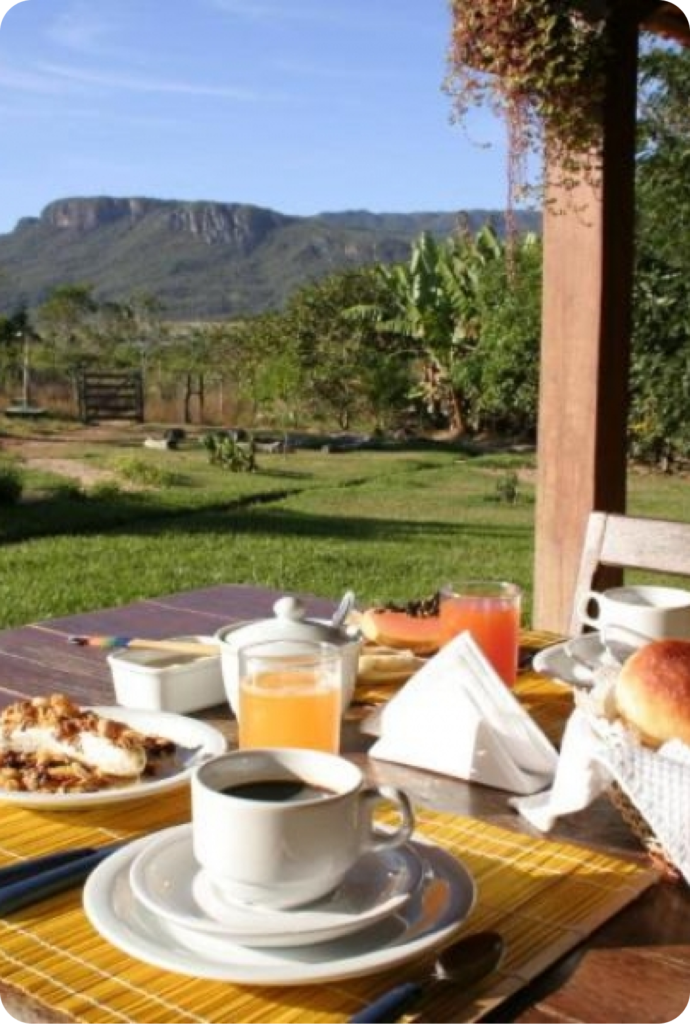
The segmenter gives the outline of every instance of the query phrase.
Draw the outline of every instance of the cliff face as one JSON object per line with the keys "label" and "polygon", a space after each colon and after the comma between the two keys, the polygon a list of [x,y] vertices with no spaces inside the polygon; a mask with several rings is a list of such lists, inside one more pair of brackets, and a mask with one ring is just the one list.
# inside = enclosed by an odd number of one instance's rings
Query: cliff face
{"label": "cliff face", "polygon": [[172,230],[186,232],[210,245],[221,243],[231,245],[244,254],[250,253],[273,231],[289,223],[291,219],[271,211],[247,205],[211,203],[196,203],[194,204],[181,204],[169,212],[169,223]]}
{"label": "cliff face", "polygon": [[[147,293],[159,299],[169,319],[229,318],[281,308],[294,289],[329,274],[377,262],[388,263],[408,259],[411,243],[425,229],[442,238],[456,229],[457,215],[444,213],[376,214],[363,210],[304,217],[290,216],[248,204],[163,200],[141,197],[121,198],[103,196],[88,198],[63,198],[48,205],[38,217],[23,217],[11,233],[0,236],[0,313],[10,313],[21,304],[41,305],[56,285],[89,283],[99,300],[126,301],[135,293]],[[474,230],[492,216],[491,211],[469,212]]]}
{"label": "cliff face", "polygon": [[157,205],[156,201],[136,198],[126,199],[100,197],[92,199],[69,198],[56,201],[48,205],[43,211],[40,219],[45,225],[62,230],[71,230],[77,232],[93,231],[115,221],[125,219],[134,223],[142,218]]}
{"label": "cliff face", "polygon": [[100,197],[92,199],[65,199],[56,201],[45,208],[40,219],[45,225],[63,231],[82,233],[94,231],[118,221],[134,226],[150,215],[162,215],[171,231],[189,234],[209,245],[224,244],[233,246],[240,253],[247,254],[255,249],[269,233],[289,223],[291,219],[273,211],[240,204],[169,202],[143,198],[118,198]]}

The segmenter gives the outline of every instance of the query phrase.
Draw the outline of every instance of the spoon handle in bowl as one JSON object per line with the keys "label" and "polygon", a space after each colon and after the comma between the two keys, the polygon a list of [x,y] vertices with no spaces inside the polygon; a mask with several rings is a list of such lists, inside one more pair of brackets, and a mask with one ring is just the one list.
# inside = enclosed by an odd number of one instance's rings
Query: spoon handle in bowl
{"label": "spoon handle in bowl", "polygon": [[354,607],[356,598],[354,592],[350,590],[345,592],[338,607],[334,613],[331,620],[331,628],[339,629],[344,625],[348,615]]}
{"label": "spoon handle in bowl", "polygon": [[69,636],[69,643],[79,646],[93,647],[112,650],[124,649],[157,650],[183,654],[195,654],[199,656],[210,656],[219,654],[219,646],[214,643],[168,639],[150,639],[119,636]]}

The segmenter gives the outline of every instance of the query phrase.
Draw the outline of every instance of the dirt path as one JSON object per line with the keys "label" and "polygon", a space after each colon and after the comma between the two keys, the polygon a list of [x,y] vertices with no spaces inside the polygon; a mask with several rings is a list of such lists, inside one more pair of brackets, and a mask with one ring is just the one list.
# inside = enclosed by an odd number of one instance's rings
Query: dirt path
{"label": "dirt path", "polygon": [[112,471],[98,469],[76,459],[42,458],[24,458],[24,465],[30,469],[41,470],[70,478],[78,481],[80,485],[86,488],[102,482],[117,482],[122,486],[117,474]]}
{"label": "dirt path", "polygon": [[[54,473],[75,481],[86,488],[102,483],[116,483],[122,490],[134,490],[138,488],[125,482],[115,471],[95,467],[77,456],[89,445],[122,450],[123,445],[137,451],[147,437],[162,437],[162,428],[144,424],[105,424],[57,427],[53,426],[43,432],[38,424],[30,433],[0,436],[0,448],[20,457],[27,468]],[[536,484],[536,470],[521,466],[516,472],[520,483]],[[487,441],[483,444],[477,443],[478,450],[497,451],[500,447]],[[506,471],[487,467],[487,475],[499,478]],[[71,451],[75,452],[76,458],[67,457]]]}
{"label": "dirt path", "polygon": [[39,430],[29,435],[4,436],[1,440],[2,449],[21,458],[26,468],[53,473],[76,481],[85,488],[101,483],[116,482],[122,490],[136,489],[124,482],[115,471],[95,467],[82,459],[66,457],[70,451],[82,450],[85,445],[115,446],[128,443],[136,449],[152,431],[141,425],[121,426],[96,425],[72,429],[54,430],[42,434]]}

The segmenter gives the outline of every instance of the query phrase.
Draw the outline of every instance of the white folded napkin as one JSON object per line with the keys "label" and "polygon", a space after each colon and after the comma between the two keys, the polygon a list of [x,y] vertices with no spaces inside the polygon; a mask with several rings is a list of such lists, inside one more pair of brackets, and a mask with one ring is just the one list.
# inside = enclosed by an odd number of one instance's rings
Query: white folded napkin
{"label": "white folded napkin", "polygon": [[610,694],[612,679],[602,676],[592,695],[584,695],[566,725],[554,784],[548,791],[511,800],[512,805],[540,831],[549,831],[560,817],[584,809],[615,782],[633,803],[673,863],[690,883],[690,748],[678,741],[669,742],[658,750],[647,749],[616,719],[609,720],[601,713]]}
{"label": "white folded napkin", "polygon": [[362,723],[363,730],[380,736],[369,752],[371,757],[415,766],[520,794],[529,794],[545,788],[553,779],[558,759],[556,752],[547,738],[498,676],[468,632],[454,639],[420,669],[390,701]]}
{"label": "white folded napkin", "polygon": [[560,816],[581,810],[590,805],[611,783],[611,776],[601,759],[604,752],[603,742],[598,738],[586,716],[576,709],[568,721],[564,732],[558,766],[552,788],[533,796],[526,796],[510,801],[520,814],[542,831],[549,831]]}

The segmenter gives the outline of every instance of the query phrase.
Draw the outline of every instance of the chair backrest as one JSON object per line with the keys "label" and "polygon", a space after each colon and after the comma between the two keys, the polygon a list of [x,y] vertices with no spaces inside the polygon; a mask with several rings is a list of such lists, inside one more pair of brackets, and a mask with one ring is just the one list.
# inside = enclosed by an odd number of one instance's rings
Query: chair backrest
{"label": "chair backrest", "polygon": [[593,511],[589,517],[575,591],[570,628],[571,635],[579,634],[584,629],[575,612],[584,593],[597,588],[596,575],[600,566],[610,566],[654,572],[690,576],[690,523],[651,518],[635,517]]}

